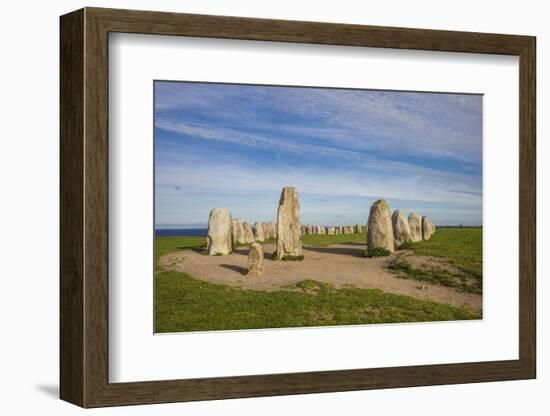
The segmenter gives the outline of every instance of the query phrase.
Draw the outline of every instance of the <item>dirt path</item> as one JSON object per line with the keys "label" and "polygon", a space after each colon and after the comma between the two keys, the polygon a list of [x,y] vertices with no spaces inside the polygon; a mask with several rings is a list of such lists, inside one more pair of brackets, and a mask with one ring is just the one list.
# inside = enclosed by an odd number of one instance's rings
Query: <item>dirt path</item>
{"label": "dirt path", "polygon": [[396,276],[385,268],[395,257],[395,255],[379,258],[363,258],[364,245],[359,243],[344,243],[321,248],[304,247],[304,261],[275,261],[270,259],[275,247],[271,244],[264,244],[266,271],[264,276],[251,278],[244,275],[248,252],[248,247],[242,247],[234,250],[233,254],[226,256],[206,256],[199,251],[189,250],[174,252],[161,257],[160,266],[164,268],[187,273],[198,279],[210,282],[236,286],[254,290],[271,291],[308,279],[334,284],[338,288],[349,285],[360,288],[377,288],[390,293],[401,294],[458,306],[466,306],[481,311],[482,299],[480,295],[460,292],[448,287],[395,277]]}

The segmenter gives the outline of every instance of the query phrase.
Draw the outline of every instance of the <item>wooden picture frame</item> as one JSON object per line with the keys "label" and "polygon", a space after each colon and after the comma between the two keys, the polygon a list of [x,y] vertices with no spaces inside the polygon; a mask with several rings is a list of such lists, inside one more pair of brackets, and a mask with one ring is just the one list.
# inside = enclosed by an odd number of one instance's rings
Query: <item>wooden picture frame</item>
{"label": "wooden picture frame", "polygon": [[[535,138],[536,118],[535,65],[536,41],[534,37],[524,36],[276,20],[92,8],[86,8],[62,16],[60,20],[61,39],[60,50],[61,81],[60,102],[61,165],[60,320],[60,395],[62,399],[83,407],[93,407],[313,393],[536,378],[535,273],[536,259],[536,159]],[[520,183],[519,232],[519,360],[514,360],[297,373],[122,383],[109,383],[108,374],[108,115],[108,36],[111,32],[321,44],[509,55],[519,56]]]}

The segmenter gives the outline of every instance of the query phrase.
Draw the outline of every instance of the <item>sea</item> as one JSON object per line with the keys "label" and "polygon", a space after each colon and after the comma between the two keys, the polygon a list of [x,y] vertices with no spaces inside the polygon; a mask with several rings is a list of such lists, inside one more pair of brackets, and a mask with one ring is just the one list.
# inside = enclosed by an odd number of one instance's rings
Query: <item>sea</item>
{"label": "sea", "polygon": [[187,228],[181,229],[175,228],[171,229],[167,228],[165,229],[155,229],[155,235],[161,237],[166,237],[170,236],[170,237],[193,236],[200,236],[207,237],[207,228]]}

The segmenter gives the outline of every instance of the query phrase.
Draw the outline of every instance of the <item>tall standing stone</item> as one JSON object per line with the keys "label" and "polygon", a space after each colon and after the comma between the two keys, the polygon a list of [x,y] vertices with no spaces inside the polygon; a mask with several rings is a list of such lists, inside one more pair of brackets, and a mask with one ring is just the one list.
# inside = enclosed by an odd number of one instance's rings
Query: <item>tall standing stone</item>
{"label": "tall standing stone", "polygon": [[404,243],[411,240],[411,233],[408,221],[404,214],[401,210],[397,209],[392,213],[392,223],[394,239],[394,244],[397,249]]}
{"label": "tall standing stone", "polygon": [[256,222],[254,225],[254,235],[255,241],[262,242],[266,241],[265,240],[264,232],[263,231],[263,227],[261,223],[260,222]]}
{"label": "tall standing stone", "polygon": [[303,257],[302,249],[301,220],[299,196],[296,188],[292,187],[284,187],[282,191],[278,207],[277,224],[277,260],[287,257]]}
{"label": "tall standing stone", "polygon": [[421,217],[417,214],[413,212],[409,215],[408,220],[410,231],[410,241],[415,242],[421,241],[423,239],[422,234],[422,232]]}
{"label": "tall standing stone", "polygon": [[231,214],[229,209],[225,208],[213,208],[210,213],[208,222],[207,243],[207,250],[209,255],[226,255],[232,252],[233,243],[232,238],[233,230]]}
{"label": "tall standing stone", "polygon": [[247,263],[246,267],[248,276],[259,276],[263,275],[265,271],[264,262],[264,255],[263,246],[256,242],[251,244],[248,256]]}
{"label": "tall standing stone", "polygon": [[268,224],[264,222],[263,222],[259,224],[261,224],[261,225],[265,241],[270,239],[270,232]]}
{"label": "tall standing stone", "polygon": [[424,240],[428,240],[431,236],[433,233],[433,226],[431,222],[427,216],[423,216],[422,219],[422,239]]}
{"label": "tall standing stone", "polygon": [[243,225],[244,244],[250,244],[254,242],[255,242],[254,234],[251,226],[248,222],[244,222]]}
{"label": "tall standing stone", "polygon": [[391,219],[390,208],[388,204],[385,200],[381,199],[373,203],[370,209],[368,221],[367,240],[367,245],[368,249],[379,248],[383,248],[391,252],[394,252],[394,240]]}
{"label": "tall standing stone", "polygon": [[236,219],[232,219],[232,242],[234,247],[239,241],[239,235],[242,229],[242,225],[240,225],[240,223],[239,219],[235,218]]}
{"label": "tall standing stone", "polygon": [[276,238],[276,231],[275,226],[273,222],[269,222],[267,225],[269,230],[269,239],[273,239]]}

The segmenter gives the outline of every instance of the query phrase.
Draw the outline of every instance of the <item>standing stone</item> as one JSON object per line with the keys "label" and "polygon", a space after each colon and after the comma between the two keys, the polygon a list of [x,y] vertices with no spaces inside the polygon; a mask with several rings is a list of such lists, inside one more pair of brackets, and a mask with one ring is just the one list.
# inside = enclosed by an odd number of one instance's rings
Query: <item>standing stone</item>
{"label": "standing stone", "polygon": [[392,223],[394,239],[394,244],[397,249],[400,246],[411,239],[411,233],[408,221],[404,214],[400,209],[396,209],[392,215]]}
{"label": "standing stone", "polygon": [[302,235],[305,235],[306,230],[306,226],[304,225],[301,226],[301,231]]}
{"label": "standing stone", "polygon": [[248,256],[246,267],[248,276],[255,276],[255,277],[263,275],[265,273],[264,260],[264,253],[262,245],[256,242],[251,244]]}
{"label": "standing stone", "polygon": [[307,225],[306,228],[306,233],[307,235],[311,235],[313,232],[312,226],[311,225]]}
{"label": "standing stone", "polygon": [[388,204],[385,200],[381,199],[373,203],[370,209],[368,221],[367,240],[367,246],[369,249],[378,248],[383,248],[393,252],[394,250],[394,242],[392,225],[391,220],[390,208]]}
{"label": "standing stone", "polygon": [[250,244],[254,242],[255,242],[254,234],[252,230],[252,228],[250,224],[244,221],[243,226],[244,244]]}
{"label": "standing stone", "polygon": [[301,218],[299,196],[296,188],[292,187],[283,187],[278,207],[277,226],[277,260],[287,257],[302,257]]}
{"label": "standing stone", "polygon": [[210,213],[208,222],[207,243],[207,250],[209,255],[226,255],[231,253],[233,244],[232,237],[233,231],[231,214],[229,209],[225,208],[213,208]]}
{"label": "standing stone", "polygon": [[236,242],[240,244],[246,244],[245,236],[244,231],[243,224],[240,219],[236,219],[235,223],[236,233],[237,233]]}
{"label": "standing stone", "polygon": [[265,240],[262,224],[258,222],[257,221],[254,225],[254,235],[255,241],[262,242],[266,241]]}
{"label": "standing stone", "polygon": [[239,238],[239,234],[243,226],[239,227],[239,223],[240,221],[236,218],[234,219],[232,219],[232,242],[234,247],[238,242]]}
{"label": "standing stone", "polygon": [[422,234],[422,232],[421,217],[417,214],[413,212],[409,215],[408,220],[410,231],[410,241],[415,242],[421,241],[423,239]]}
{"label": "standing stone", "polygon": [[269,239],[271,240],[275,238],[274,224],[271,222],[267,223],[266,222],[266,227],[268,231]]}
{"label": "standing stone", "polygon": [[262,222],[261,225],[264,237],[265,240],[269,240],[271,238],[270,235],[270,231],[268,223],[264,222]]}
{"label": "standing stone", "polygon": [[423,216],[422,219],[422,239],[424,240],[428,240],[431,236],[433,233],[433,226],[431,222],[427,216]]}
{"label": "standing stone", "polygon": [[327,234],[329,235],[333,235],[335,234],[335,230],[334,227],[329,227],[331,226],[327,227]]}

